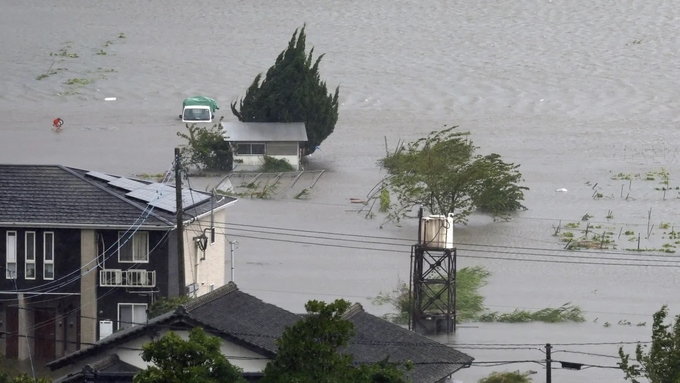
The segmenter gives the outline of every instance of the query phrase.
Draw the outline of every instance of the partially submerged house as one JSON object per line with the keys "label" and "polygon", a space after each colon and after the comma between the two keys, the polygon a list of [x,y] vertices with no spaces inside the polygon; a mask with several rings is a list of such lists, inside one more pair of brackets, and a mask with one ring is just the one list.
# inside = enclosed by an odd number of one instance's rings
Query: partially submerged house
{"label": "partially submerged house", "polygon": [[[0,274],[0,324],[5,335],[0,339],[0,351],[10,358],[27,359],[30,354],[45,362],[71,353],[111,334],[147,322],[147,307],[160,296],[177,296],[182,288],[196,297],[225,284],[225,259],[226,245],[224,236],[214,235],[211,228],[226,221],[226,208],[237,199],[182,188],[182,220],[185,226],[181,233],[177,232],[176,189],[168,184],[55,165],[0,165],[0,266],[3,270]],[[178,281],[177,235],[183,236],[185,280]]]}
{"label": "partially submerged house", "polygon": [[222,122],[225,140],[231,143],[235,147],[234,154],[234,170],[256,171],[263,165],[265,156],[288,161],[294,169],[301,170],[302,145],[308,140],[305,123],[255,123],[233,122]]}
{"label": "partially submerged house", "polygon": [[[152,319],[146,324],[121,331],[98,342],[94,345],[48,363],[48,367],[63,377],[56,382],[106,382],[91,377],[105,376],[108,368],[128,371],[118,374],[118,382],[131,382],[136,372],[148,366],[140,357],[142,346],[165,335],[169,331],[173,331],[186,339],[190,330],[195,327],[201,327],[208,333],[222,338],[221,352],[234,364],[242,369],[245,377],[250,381],[257,381],[269,361],[276,356],[277,348],[275,341],[290,326],[303,317],[241,292],[233,282],[191,301],[175,310]],[[473,358],[461,352],[365,312],[360,305],[356,304],[343,316],[354,324],[356,334],[345,351],[353,356],[355,364],[380,362],[388,357],[391,362],[412,361],[414,368],[409,374],[414,383],[442,383],[459,369],[470,366]]]}

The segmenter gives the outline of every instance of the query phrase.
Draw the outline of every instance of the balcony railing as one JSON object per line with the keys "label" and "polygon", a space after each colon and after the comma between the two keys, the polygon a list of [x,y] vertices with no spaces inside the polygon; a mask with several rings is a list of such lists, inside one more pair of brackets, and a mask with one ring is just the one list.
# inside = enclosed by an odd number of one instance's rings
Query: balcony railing
{"label": "balcony railing", "polygon": [[106,269],[104,270],[100,270],[100,286],[105,287],[155,287],[156,283],[156,271],[138,270],[128,270]]}

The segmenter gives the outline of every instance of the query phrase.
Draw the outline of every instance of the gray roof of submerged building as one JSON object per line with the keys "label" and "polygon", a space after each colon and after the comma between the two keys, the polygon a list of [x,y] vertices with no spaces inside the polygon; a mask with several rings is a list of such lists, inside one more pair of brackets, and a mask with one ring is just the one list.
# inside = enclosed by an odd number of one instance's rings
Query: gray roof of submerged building
{"label": "gray roof of submerged building", "polygon": [[[56,165],[16,165],[0,164],[0,226],[35,226],[72,228],[95,227],[127,227],[142,222],[141,228],[150,229],[168,229],[174,227],[176,219],[174,213],[155,206],[150,206],[148,201],[130,197],[131,187],[154,188],[158,183]],[[211,194],[192,190],[191,195],[204,201],[194,207],[185,205],[185,220],[189,220],[194,216],[210,212],[211,208],[219,209],[235,201],[235,198],[221,196],[210,202]],[[124,189],[110,185],[108,180],[129,180],[130,187]],[[165,196],[174,203],[175,196]],[[163,184],[164,189],[171,188],[174,193],[174,188]],[[91,174],[97,174],[108,179],[95,177]]]}
{"label": "gray roof of submerged building", "polygon": [[255,123],[233,122],[221,122],[225,132],[224,134],[225,140],[232,142],[305,142],[309,139],[307,138],[305,123]]}

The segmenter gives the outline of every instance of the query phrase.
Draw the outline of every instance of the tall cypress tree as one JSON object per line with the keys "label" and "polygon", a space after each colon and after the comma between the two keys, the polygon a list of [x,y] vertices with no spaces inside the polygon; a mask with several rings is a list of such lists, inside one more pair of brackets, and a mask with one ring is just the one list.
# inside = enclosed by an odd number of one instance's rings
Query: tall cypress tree
{"label": "tall cypress tree", "polygon": [[324,55],[320,55],[317,59],[313,60],[313,48],[306,55],[305,48],[306,36],[304,27],[295,31],[287,47],[277,58],[275,63],[267,72],[263,81],[262,74],[258,74],[240,101],[231,104],[232,113],[242,122],[305,122],[308,140],[304,148],[306,154],[311,154],[333,131],[338,118],[339,86],[333,94],[329,93],[325,82],[321,80],[319,73],[319,64]]}

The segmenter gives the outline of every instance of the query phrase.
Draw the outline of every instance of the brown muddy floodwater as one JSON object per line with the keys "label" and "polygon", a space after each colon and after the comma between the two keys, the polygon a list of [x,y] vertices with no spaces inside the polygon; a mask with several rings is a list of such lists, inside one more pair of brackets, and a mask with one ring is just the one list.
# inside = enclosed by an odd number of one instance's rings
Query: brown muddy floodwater
{"label": "brown muddy floodwater", "polygon": [[[307,22],[308,45],[325,54],[321,70],[330,87],[341,85],[340,119],[333,134],[309,160],[309,168],[326,170],[306,202],[286,196],[268,201],[243,199],[231,208],[224,234],[237,242],[236,281],[242,289],[279,306],[299,312],[307,300],[342,297],[361,302],[370,313],[384,314],[389,308],[372,306],[368,298],[408,278],[410,245],[416,236],[415,222],[379,229],[382,216],[366,220],[348,198],[363,198],[382,176],[375,162],[384,152],[384,136],[392,146],[400,139],[411,140],[448,123],[469,131],[483,152],[496,152],[519,164],[526,179],[528,210],[501,224],[481,215],[456,231],[461,266],[483,265],[493,273],[484,291],[490,310],[537,309],[572,302],[588,312],[586,324],[469,324],[448,340],[481,361],[540,360],[544,356],[538,349],[490,349],[482,344],[557,344],[554,349],[606,355],[554,354],[555,359],[614,367],[618,341],[649,340],[651,315],[667,302],[674,314],[680,312],[679,282],[680,256],[670,253],[627,253],[623,250],[638,245],[628,240],[642,233],[641,248],[676,246],[666,233],[680,225],[678,192],[672,189],[663,200],[658,177],[645,182],[646,172],[668,171],[671,186],[680,186],[679,152],[680,8],[667,0],[606,2],[541,0],[454,2],[405,0],[347,1],[208,1],[193,3],[160,0],[113,2],[79,0],[0,2],[0,161],[4,163],[53,163],[121,174],[158,173],[169,169],[182,125],[177,119],[182,99],[199,93],[216,98],[226,119],[233,119],[227,105],[243,94],[255,75],[267,69],[286,45],[294,29]],[[613,232],[618,250],[576,253],[561,251],[563,244],[553,235],[553,225],[579,222],[586,213],[597,230]],[[622,382],[622,374],[614,369],[593,368],[581,371],[555,370],[555,382]],[[545,370],[535,363],[488,367],[476,366],[456,374],[456,379],[472,382],[494,370],[537,370],[541,381]],[[60,116],[65,122],[62,133],[51,131],[51,121]],[[633,181],[611,179],[618,173],[642,175]]]}

